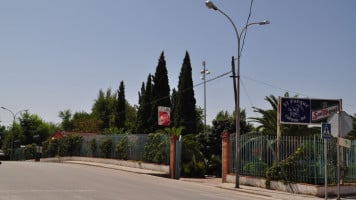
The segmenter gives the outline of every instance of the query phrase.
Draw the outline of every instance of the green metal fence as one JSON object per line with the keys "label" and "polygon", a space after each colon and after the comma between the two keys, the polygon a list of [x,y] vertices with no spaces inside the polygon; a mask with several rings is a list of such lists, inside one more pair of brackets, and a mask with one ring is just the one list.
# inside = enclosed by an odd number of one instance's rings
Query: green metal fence
{"label": "green metal fence", "polygon": [[[127,135],[123,134],[116,135],[103,135],[89,136],[83,137],[83,141],[80,156],[105,157],[101,151],[100,152],[100,147],[102,143],[111,138],[112,143],[112,147],[111,152],[109,158],[120,158],[118,154],[119,153],[116,149],[116,147],[124,137],[128,137],[128,155],[127,159],[132,160],[143,161],[144,159],[145,147],[149,139],[149,134],[131,134]],[[168,164],[169,156],[169,146],[167,145],[163,150],[162,154],[166,154],[167,160],[163,162]],[[169,140],[168,135],[164,137],[159,139],[169,144]],[[94,152],[91,146],[94,140],[98,149]]]}
{"label": "green metal fence", "polygon": [[[296,136],[283,136],[280,140],[280,150],[279,155],[280,161],[286,161],[294,156],[294,162],[290,165],[286,165],[289,167],[282,168],[280,173],[284,174],[289,177],[293,177],[291,181],[315,184],[324,184],[324,140],[317,136],[300,137]],[[277,139],[275,136],[249,135],[242,135],[240,142],[240,156],[241,160],[240,165],[240,174],[250,176],[265,177],[267,169],[277,162]],[[351,149],[343,148],[341,152],[342,154],[341,159],[344,171],[343,170],[342,177],[345,182],[356,182],[356,141],[352,141]],[[328,167],[328,183],[336,183],[337,177],[337,173],[336,168],[337,164],[336,147],[336,139],[328,140],[328,147],[327,151],[328,157],[327,163]],[[235,134],[231,134],[230,138],[231,144],[230,172],[235,172],[236,168],[235,156],[236,148]]]}

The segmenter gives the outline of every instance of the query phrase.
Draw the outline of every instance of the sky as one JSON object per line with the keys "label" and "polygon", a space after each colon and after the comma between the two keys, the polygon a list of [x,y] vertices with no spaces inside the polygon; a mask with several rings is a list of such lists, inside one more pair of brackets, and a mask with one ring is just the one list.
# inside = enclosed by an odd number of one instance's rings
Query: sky
{"label": "sky", "polygon": [[[201,78],[202,62],[206,61],[206,68],[211,72],[206,77],[206,97],[207,121],[209,125],[219,111],[234,112],[234,100],[232,80],[229,75],[216,78],[231,70],[231,58],[237,55],[237,38],[232,25],[224,15],[205,6],[205,0],[63,0],[59,1],[35,0],[0,0],[0,105],[9,109],[15,113],[28,108],[29,113],[37,115],[46,122],[60,123],[59,112],[69,109],[73,112],[90,112],[100,90],[105,91],[110,88],[114,91],[118,89],[120,82],[124,80],[126,100],[132,105],[138,105],[138,92],[150,73],[154,75],[160,54],[164,51],[167,66],[170,88],[177,88],[179,75],[185,53],[188,51],[191,61],[193,82],[197,107],[204,108],[204,89]],[[269,95],[282,96],[287,92],[292,96],[297,95],[304,98],[335,99],[343,99],[343,110],[352,115],[356,113],[356,84],[354,80],[356,73],[356,11],[356,1],[352,0],[337,1],[333,0],[253,0],[249,22],[256,22],[268,19],[272,23],[263,26],[255,25],[248,27],[241,58],[241,86],[240,107],[246,110],[248,117],[258,117],[251,107],[266,109],[271,108],[264,98]],[[214,4],[231,18],[240,33],[247,21],[252,0],[214,0]],[[13,117],[10,112],[0,109],[0,120],[2,125],[11,125]]]}

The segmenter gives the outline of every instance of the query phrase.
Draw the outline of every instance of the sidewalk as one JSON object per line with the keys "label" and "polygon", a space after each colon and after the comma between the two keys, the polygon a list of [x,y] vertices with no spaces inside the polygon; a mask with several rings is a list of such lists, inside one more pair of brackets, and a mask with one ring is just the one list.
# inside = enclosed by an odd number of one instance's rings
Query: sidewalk
{"label": "sidewalk", "polygon": [[[273,200],[271,199],[280,200],[321,200],[325,198],[319,198],[314,196],[295,194],[273,190],[270,190],[262,188],[240,185],[240,188],[235,188],[235,184],[229,183],[222,183],[220,178],[212,178],[181,178],[177,181],[187,182],[206,185],[206,186],[215,187],[228,190],[250,194],[255,196],[259,196],[263,198]],[[75,161],[63,161],[66,163],[79,164],[105,168],[125,171],[134,173],[154,175],[157,176],[168,177],[167,173],[150,170],[146,169],[129,167],[112,164],[100,163],[91,162],[83,161]],[[327,198],[330,199],[337,199],[335,198]]]}
{"label": "sidewalk", "polygon": [[[321,200],[325,198],[323,198],[307,195],[298,194],[294,194],[280,191],[272,190],[261,188],[243,185],[240,185],[240,188],[235,188],[235,184],[231,183],[223,183],[221,182],[221,178],[207,178],[203,179],[185,178],[181,178],[180,181],[193,182],[198,184],[202,184],[214,187],[216,187],[228,190],[235,191],[238,193],[247,193],[255,196],[259,196],[266,199],[285,200]],[[327,198],[330,199],[337,199],[335,198]]]}

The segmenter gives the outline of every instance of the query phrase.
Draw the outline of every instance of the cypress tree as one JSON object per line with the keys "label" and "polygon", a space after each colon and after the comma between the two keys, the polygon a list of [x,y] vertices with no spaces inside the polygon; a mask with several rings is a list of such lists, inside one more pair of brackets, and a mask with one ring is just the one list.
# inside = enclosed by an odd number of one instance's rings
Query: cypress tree
{"label": "cypress tree", "polygon": [[143,82],[141,89],[141,93],[139,95],[139,104],[137,120],[136,131],[138,133],[144,133],[146,134],[151,132],[152,131],[152,127],[150,127],[150,124],[148,120],[151,115],[152,106],[151,102],[152,96],[152,81],[151,83],[152,76],[153,75],[149,74],[147,79],[146,86]]}
{"label": "cypress tree", "polygon": [[160,106],[171,107],[170,92],[170,88],[169,84],[167,68],[166,67],[166,63],[164,55],[164,54],[163,50],[162,52],[159,59],[155,74],[153,78],[152,95],[152,109],[150,119],[150,123],[154,130],[158,128],[158,122],[157,124],[158,119],[157,112],[158,106]]}
{"label": "cypress tree", "polygon": [[122,82],[121,80],[120,85],[118,90],[117,109],[116,124],[117,128],[119,129],[123,129],[125,128],[126,114],[125,106],[126,102],[125,97],[125,88],[123,80]]}
{"label": "cypress tree", "polygon": [[175,126],[183,126],[184,128],[183,134],[196,134],[197,130],[196,123],[197,114],[196,113],[196,100],[194,96],[193,84],[192,75],[192,69],[190,61],[190,57],[188,52],[186,52],[183,62],[179,78],[177,98],[174,110],[176,112],[174,117],[176,122]]}

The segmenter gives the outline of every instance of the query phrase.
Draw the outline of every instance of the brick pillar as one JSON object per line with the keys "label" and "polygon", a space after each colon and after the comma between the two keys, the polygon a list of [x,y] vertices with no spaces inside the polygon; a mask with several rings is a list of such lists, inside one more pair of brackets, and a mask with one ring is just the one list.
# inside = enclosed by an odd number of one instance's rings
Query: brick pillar
{"label": "brick pillar", "polygon": [[170,139],[170,169],[169,167],[170,172],[170,176],[173,180],[175,177],[175,171],[176,155],[176,142],[178,139],[178,137],[176,136],[171,136]]}
{"label": "brick pillar", "polygon": [[224,131],[222,135],[222,181],[223,183],[227,182],[226,177],[227,179],[227,174],[229,173],[230,161],[230,134],[228,131]]}

